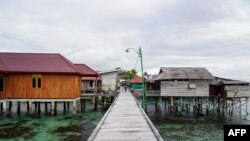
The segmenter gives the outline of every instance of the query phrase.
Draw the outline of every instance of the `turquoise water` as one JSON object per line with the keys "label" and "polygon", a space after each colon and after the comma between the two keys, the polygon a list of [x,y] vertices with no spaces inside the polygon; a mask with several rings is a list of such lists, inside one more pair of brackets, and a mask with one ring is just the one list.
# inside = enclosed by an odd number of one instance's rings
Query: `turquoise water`
{"label": "turquoise water", "polygon": [[[59,141],[63,140],[68,141],[82,141],[86,140],[90,135],[102,117],[105,113],[106,109],[103,109],[101,105],[98,105],[97,111],[93,110],[92,105],[90,101],[88,101],[86,109],[82,112],[75,115],[68,113],[63,115],[62,109],[58,109],[58,114],[54,116],[43,114],[39,115],[35,114],[31,116],[26,114],[26,112],[22,112],[20,116],[13,113],[11,116],[7,116],[0,113],[0,141],[21,141],[25,140],[36,141]],[[154,100],[149,100],[148,111],[148,115],[156,127],[159,131],[164,140],[171,141],[223,141],[223,124],[250,124],[250,120],[249,116],[240,116],[236,113],[233,117],[226,115],[222,116],[217,114],[217,112],[211,112],[207,115],[208,114],[200,115],[196,115],[192,113],[173,114],[169,114],[168,110],[163,109],[162,113],[156,113],[155,110]],[[162,107],[164,107],[164,103],[162,103]]]}
{"label": "turquoise water", "polygon": [[91,104],[87,104],[88,106],[86,110],[82,112],[75,115],[69,113],[65,114],[59,112],[59,114],[55,116],[47,115],[43,114],[39,115],[34,115],[30,116],[24,113],[22,115],[18,116],[14,114],[12,116],[8,116],[0,115],[0,141],[21,141],[25,140],[36,141],[59,141],[63,140],[68,141],[82,141],[87,140],[90,135],[106,111],[100,107],[95,111],[91,108]]}
{"label": "turquoise water", "polygon": [[[162,113],[157,113],[155,112],[155,108],[154,101],[151,101],[151,104],[149,101],[148,110],[148,116],[159,131],[164,140],[169,141],[222,141],[224,140],[224,136],[223,127],[225,124],[250,124],[250,119],[249,115],[247,116],[241,116],[237,113],[233,116],[232,117],[226,114],[224,115],[219,115],[216,111],[212,111],[211,110],[209,114],[198,115],[191,113],[174,114],[170,114],[167,109],[163,109]],[[164,103],[161,104],[164,105]]]}

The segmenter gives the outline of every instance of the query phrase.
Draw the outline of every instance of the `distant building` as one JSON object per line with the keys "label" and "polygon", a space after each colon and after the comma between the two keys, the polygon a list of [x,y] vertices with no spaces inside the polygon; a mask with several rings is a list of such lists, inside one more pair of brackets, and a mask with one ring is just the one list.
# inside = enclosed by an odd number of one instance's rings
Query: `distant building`
{"label": "distant building", "polygon": [[101,79],[98,73],[88,66],[84,64],[75,64],[75,65],[79,71],[83,73],[83,76],[81,77],[82,83],[82,92],[81,92],[82,94],[91,93],[96,93],[101,91]]}
{"label": "distant building", "polygon": [[141,91],[142,89],[142,78],[139,76],[135,76],[130,83],[129,88],[133,90],[138,91],[138,90]]}
{"label": "distant building", "polygon": [[181,67],[162,67],[160,70],[159,74],[156,79],[160,84],[160,94],[161,96],[182,97],[193,97],[191,96],[200,97],[208,97],[209,95],[209,82],[213,79],[214,79],[213,75],[205,68],[201,68]]}
{"label": "distant building", "polygon": [[210,85],[210,96],[219,97],[249,97],[250,95],[250,89],[249,82],[237,80],[228,79],[224,78],[215,77],[215,79]]}
{"label": "distant building", "polygon": [[117,70],[106,71],[100,72],[101,80],[102,78],[102,90],[105,92],[114,92],[120,88],[120,84],[121,74],[122,70],[121,69],[117,69]]}

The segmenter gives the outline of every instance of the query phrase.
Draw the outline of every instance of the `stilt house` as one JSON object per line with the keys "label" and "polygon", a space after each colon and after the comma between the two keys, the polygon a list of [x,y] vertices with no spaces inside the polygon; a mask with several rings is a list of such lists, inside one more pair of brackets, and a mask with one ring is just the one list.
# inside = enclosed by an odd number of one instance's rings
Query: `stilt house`
{"label": "stilt house", "polygon": [[75,65],[71,63],[68,59],[59,54],[35,53],[0,53],[0,98],[9,99],[78,99],[81,95],[81,77],[83,74],[79,72]]}
{"label": "stilt house", "polygon": [[208,97],[209,95],[209,82],[213,79],[214,79],[213,75],[205,68],[201,68],[181,67],[162,67],[160,70],[158,77],[156,79],[160,84],[160,94],[161,96],[182,97]]}
{"label": "stilt house", "polygon": [[210,96],[221,97],[250,97],[250,89],[249,82],[236,80],[222,78],[216,77],[216,78],[210,85]]}

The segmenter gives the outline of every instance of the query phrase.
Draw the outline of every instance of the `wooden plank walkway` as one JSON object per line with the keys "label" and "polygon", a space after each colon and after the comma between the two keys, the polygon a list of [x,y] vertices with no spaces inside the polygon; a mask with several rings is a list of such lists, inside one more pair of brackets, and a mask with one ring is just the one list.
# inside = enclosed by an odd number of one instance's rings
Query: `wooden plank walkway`
{"label": "wooden plank walkway", "polygon": [[129,92],[121,92],[117,98],[106,113],[102,119],[89,138],[88,141],[123,141],[163,141],[159,133],[154,126],[143,110],[141,109],[133,95]]}

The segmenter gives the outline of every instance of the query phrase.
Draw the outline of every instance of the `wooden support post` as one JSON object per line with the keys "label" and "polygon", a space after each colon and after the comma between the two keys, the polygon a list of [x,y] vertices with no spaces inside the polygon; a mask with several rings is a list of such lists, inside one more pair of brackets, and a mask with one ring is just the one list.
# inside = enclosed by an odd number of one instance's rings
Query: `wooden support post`
{"label": "wooden support post", "polygon": [[9,101],[9,113],[11,113],[12,109],[12,101]]}
{"label": "wooden support post", "polygon": [[166,111],[167,105],[166,98],[164,98],[164,101],[165,105],[164,106]]}
{"label": "wooden support post", "polygon": [[29,113],[29,102],[27,100],[27,113]]}
{"label": "wooden support post", "polygon": [[218,113],[220,113],[221,105],[220,97],[218,97],[218,108],[217,109]]}
{"label": "wooden support post", "polygon": [[92,101],[94,110],[97,110],[97,96],[93,96],[93,97]]}
{"label": "wooden support post", "polygon": [[35,107],[35,111],[37,111],[37,102],[34,102]]}
{"label": "wooden support post", "polygon": [[77,112],[80,112],[81,105],[80,104],[80,100],[75,101],[78,103],[76,103],[77,105]]}
{"label": "wooden support post", "polygon": [[37,102],[38,106],[37,109],[38,107],[38,114],[42,113],[41,112],[41,104],[40,106],[41,102]]}
{"label": "wooden support post", "polygon": [[71,102],[67,102],[67,109],[70,109],[70,104],[69,103]]}
{"label": "wooden support post", "polygon": [[75,99],[73,102],[73,114],[76,114],[77,110],[76,101]]}
{"label": "wooden support post", "polygon": [[155,97],[155,111],[157,114],[158,110],[157,101],[157,97]]}
{"label": "wooden support post", "polygon": [[3,110],[3,102],[0,103],[0,109],[2,113]]}
{"label": "wooden support post", "polygon": [[17,111],[18,115],[20,115],[20,111],[21,107],[20,109],[21,105],[21,102],[19,100],[17,103]]}
{"label": "wooden support post", "polygon": [[7,110],[7,105],[6,101],[4,101],[2,102],[3,108],[3,112],[6,112]]}
{"label": "wooden support post", "polygon": [[54,115],[55,113],[55,102],[53,100],[51,103],[51,114]]}
{"label": "wooden support post", "polygon": [[80,99],[81,111],[85,110],[83,108],[83,101],[84,100]]}
{"label": "wooden support post", "polygon": [[104,108],[106,109],[107,104],[106,100],[106,96],[104,96]]}
{"label": "wooden support post", "polygon": [[55,114],[57,114],[57,102],[54,102],[55,108],[54,112],[55,110]]}
{"label": "wooden support post", "polygon": [[66,111],[66,102],[63,102],[63,108],[64,106],[63,110],[65,114]]}
{"label": "wooden support post", "polygon": [[97,110],[98,98],[98,96],[94,96],[96,97],[95,100],[95,110]]}
{"label": "wooden support post", "polygon": [[49,103],[45,102],[45,113],[49,112],[48,111],[48,107],[47,104]]}
{"label": "wooden support post", "polygon": [[170,97],[171,101],[171,106],[174,106],[173,101],[173,97]]}
{"label": "wooden support post", "polygon": [[5,103],[6,103],[6,113],[9,114],[10,112],[10,103],[7,99]]}
{"label": "wooden support post", "polygon": [[241,98],[239,98],[239,103],[240,101],[239,108],[239,114],[241,114],[241,109],[242,107],[241,102]]}
{"label": "wooden support post", "polygon": [[29,107],[29,114],[32,114],[32,101],[29,101],[29,105],[28,103]]}
{"label": "wooden support post", "polygon": [[84,99],[83,103],[84,101],[84,110],[86,107],[86,100]]}
{"label": "wooden support post", "polygon": [[158,112],[162,112],[161,106],[162,98],[161,96],[158,97],[157,106]]}
{"label": "wooden support post", "polygon": [[232,106],[231,104],[232,110],[231,115],[233,115],[234,109],[233,104],[234,106],[234,98],[232,98]]}
{"label": "wooden support post", "polygon": [[248,98],[246,98],[246,110],[245,108],[246,112],[246,115],[248,115]]}

